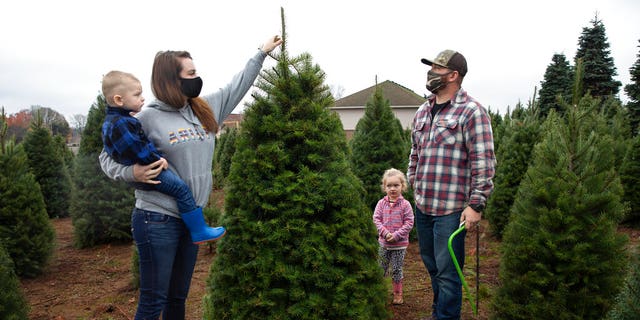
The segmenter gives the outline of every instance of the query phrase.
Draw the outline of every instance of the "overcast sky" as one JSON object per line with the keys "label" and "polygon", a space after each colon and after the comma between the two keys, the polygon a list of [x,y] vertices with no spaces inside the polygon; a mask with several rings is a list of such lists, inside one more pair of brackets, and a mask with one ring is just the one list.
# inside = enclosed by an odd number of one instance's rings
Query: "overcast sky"
{"label": "overcast sky", "polygon": [[[3,1],[0,5],[0,103],[10,115],[33,105],[52,108],[68,117],[77,114],[86,114],[100,92],[102,74],[117,69],[134,73],[143,82],[143,94],[149,103],[153,98],[149,84],[153,56],[159,50],[187,50],[192,54],[197,69],[204,82],[203,92],[209,92],[225,85],[267,37],[281,32],[280,7],[285,11],[290,56],[308,52],[327,75],[326,84],[342,90],[343,97],[374,85],[377,75],[378,83],[389,79],[422,95],[427,93],[425,87],[427,67],[420,62],[420,58],[434,58],[442,49],[454,49],[466,56],[470,68],[462,86],[486,107],[504,114],[508,107],[529,100],[542,80],[545,71],[555,53],[563,53],[572,64],[582,29],[590,26],[596,14],[603,21],[618,75],[617,79],[625,85],[630,81],[629,69],[637,59],[640,30],[640,0],[582,1],[545,0],[531,1],[431,1],[427,0],[365,1],[288,1],[284,0],[226,1],[147,1],[125,0],[96,1],[46,0]],[[628,100],[621,87],[620,99]],[[273,66],[273,60],[267,60],[265,67]],[[242,103],[235,111],[242,112]]]}

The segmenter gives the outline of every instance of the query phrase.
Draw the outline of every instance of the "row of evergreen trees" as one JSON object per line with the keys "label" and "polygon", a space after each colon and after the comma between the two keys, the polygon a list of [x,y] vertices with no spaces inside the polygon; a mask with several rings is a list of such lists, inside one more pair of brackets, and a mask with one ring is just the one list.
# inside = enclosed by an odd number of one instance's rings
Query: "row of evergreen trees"
{"label": "row of evergreen trees", "polygon": [[55,233],[49,217],[66,215],[70,192],[69,162],[64,162],[72,158],[72,154],[66,147],[64,139],[52,136],[44,124],[40,110],[37,111],[26,139],[17,147],[7,136],[8,128],[6,115],[3,108],[0,115],[0,279],[0,307],[0,319],[26,319],[29,308],[18,287],[18,277],[34,277],[40,274],[46,266],[53,252]]}
{"label": "row of evergreen trees", "polygon": [[626,238],[617,232],[617,226],[622,222],[638,225],[640,218],[637,187],[638,167],[638,91],[640,58],[630,70],[633,82],[625,87],[631,101],[625,106],[615,97],[621,84],[613,79],[616,74],[609,52],[604,26],[596,17],[589,28],[583,29],[573,67],[569,66],[564,55],[555,54],[547,70],[538,99],[533,98],[526,108],[519,105],[503,119],[498,115],[494,115],[498,163],[495,181],[496,186],[486,211],[493,235],[503,240],[501,244],[500,285],[492,299],[492,319],[635,319],[640,296],[637,291],[638,248],[626,246]]}
{"label": "row of evergreen trees", "polygon": [[77,157],[67,148],[64,137],[55,135],[43,124],[42,117],[36,112],[30,128],[22,142],[17,146],[7,134],[7,121],[3,109],[0,119],[0,248],[0,278],[7,280],[0,281],[0,319],[25,319],[28,308],[14,278],[33,278],[43,273],[53,253],[55,242],[55,232],[50,219],[72,216],[74,227],[74,244],[80,248],[93,246],[102,243],[130,241],[130,211],[134,203],[132,189],[123,183],[116,183],[108,179],[102,172],[97,161],[102,146],[100,128],[105,115],[106,105],[103,97],[99,96],[89,112],[89,118]]}
{"label": "row of evergreen trees", "polygon": [[[615,230],[621,221],[633,222],[638,216],[627,208],[636,187],[628,178],[640,176],[634,170],[638,165],[632,123],[633,113],[614,97],[620,84],[610,78],[611,85],[603,85],[602,77],[586,74],[599,72],[590,59],[600,58],[596,48],[579,49],[576,67],[564,77],[554,78],[571,90],[554,93],[554,107],[542,108],[546,100],[533,98],[527,108],[519,106],[504,117],[493,113],[494,128],[500,156],[495,195],[491,200],[487,214],[495,235],[503,239],[500,277],[502,282],[492,297],[492,317],[498,319],[600,319],[611,309],[611,319],[630,319],[639,298],[636,291],[637,272],[627,272],[632,251],[627,251],[625,238]],[[240,227],[220,242],[219,255],[212,266],[205,311],[207,319],[261,318],[267,316],[310,319],[344,317],[353,305],[341,300],[341,291],[325,293],[341,286],[334,278],[330,289],[323,285],[332,279],[318,276],[317,272],[332,274],[335,262],[326,257],[325,246],[334,246],[326,222],[336,229],[333,217],[342,213],[323,203],[343,196],[324,192],[320,183],[312,183],[318,194],[309,192],[309,179],[329,174],[321,169],[334,166],[335,157],[327,156],[321,165],[309,166],[307,156],[319,162],[318,153],[329,147],[316,141],[317,127],[325,126],[328,111],[318,112],[317,104],[322,103],[323,82],[311,80],[324,77],[306,54],[290,59],[283,50],[277,67],[264,73],[260,88],[264,94],[255,93],[256,102],[249,107],[233,160],[228,184],[225,224]],[[363,198],[366,208],[352,224],[365,223],[381,193],[379,187],[380,173],[390,167],[405,168],[408,148],[407,138],[380,91],[376,89],[346,151],[350,167],[365,190],[352,190],[351,199]],[[580,44],[591,46],[591,40],[608,48],[605,39],[593,39],[593,34],[605,36],[602,22],[595,19],[592,28],[585,28]],[[387,314],[352,312],[350,318],[385,318]],[[369,298],[379,303],[378,286],[371,286]],[[314,241],[316,228],[328,240]],[[323,314],[317,310],[319,304],[332,307]],[[542,82],[547,95],[551,89],[551,83]],[[310,263],[318,258],[325,259],[325,265]],[[314,210],[301,204],[322,204]],[[307,248],[306,237],[318,248]],[[370,241],[362,238],[353,235],[351,241]],[[316,148],[302,148],[301,143],[313,144]],[[308,87],[307,95],[300,93],[299,87]],[[238,259],[238,252],[248,252],[248,256]],[[602,59],[610,61],[604,49]],[[235,284],[239,290],[226,291]],[[309,202],[317,194],[323,198]],[[635,83],[626,88],[633,91]],[[368,298],[360,296],[361,304]]]}
{"label": "row of evergreen trees", "polygon": [[[386,288],[377,264],[377,243],[371,213],[380,195],[380,176],[388,167],[406,168],[409,134],[404,132],[380,91],[375,91],[350,143],[346,141],[339,118],[327,110],[334,103],[321,70],[306,53],[292,58],[287,53],[283,19],[283,45],[276,66],[261,73],[253,103],[247,109],[242,129],[225,133],[219,142],[213,173],[226,188],[225,210],[220,223],[228,227],[230,234],[218,243],[218,253],[211,267],[204,312],[207,319],[387,319]],[[497,319],[540,318],[597,319],[611,309],[611,319],[628,319],[629,310],[637,306],[637,262],[627,274],[630,253],[625,250],[625,240],[614,230],[622,218],[632,222],[638,215],[625,204],[637,204],[638,135],[633,108],[638,105],[639,61],[631,70],[633,83],[624,88],[632,99],[625,107],[614,97],[620,84],[611,79],[615,72],[605,72],[605,77],[586,74],[599,72],[591,59],[604,58],[598,63],[610,67],[604,26],[596,17],[591,28],[585,28],[574,68],[565,63],[570,72],[551,75],[562,60],[555,56],[543,83],[539,99],[533,99],[527,107],[518,106],[504,117],[492,114],[499,166],[496,175],[496,190],[485,213],[495,235],[503,239],[500,277],[502,284],[493,295],[493,316]],[[54,236],[49,217],[72,215],[76,247],[87,247],[102,243],[130,241],[129,221],[134,192],[125,184],[112,182],[102,173],[96,160],[102,147],[100,129],[107,105],[100,95],[91,107],[78,156],[74,158],[34,123],[30,136],[16,147],[3,136],[0,158],[0,239],[6,254],[0,249],[0,277],[3,288],[0,305],[22,311],[27,307],[17,288],[17,277],[38,276],[51,255]],[[31,169],[44,163],[58,170]],[[24,319],[26,311],[14,312],[16,319]],[[70,175],[72,183],[61,184]]]}

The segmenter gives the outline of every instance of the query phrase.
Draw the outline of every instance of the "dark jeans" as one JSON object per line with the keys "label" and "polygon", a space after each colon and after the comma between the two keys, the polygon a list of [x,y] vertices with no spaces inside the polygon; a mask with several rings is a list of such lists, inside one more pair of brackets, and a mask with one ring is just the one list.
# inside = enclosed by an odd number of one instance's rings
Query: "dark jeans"
{"label": "dark jeans", "polygon": [[132,214],[132,233],[139,253],[140,277],[140,295],[135,320],[158,319],[162,311],[163,320],[183,320],[185,316],[185,303],[188,293],[198,253],[198,246],[194,244],[182,220],[168,215],[135,208]]}
{"label": "dark jeans", "polygon": [[161,173],[154,179],[162,182],[159,184],[155,184],[141,183],[137,182],[132,184],[135,188],[142,190],[149,190],[158,191],[175,198],[177,203],[178,211],[181,213],[186,213],[195,210],[197,207],[190,188],[179,176],[170,170],[166,169],[161,171]]}
{"label": "dark jeans", "polygon": [[[416,208],[415,223],[417,230],[421,258],[430,275],[434,295],[433,306],[433,315],[439,320],[460,319],[462,296],[462,284],[448,249],[448,240],[451,234],[459,228],[461,212],[451,214],[443,216],[436,216],[426,215]],[[466,230],[457,235],[452,242],[452,247],[459,263],[461,270],[464,266],[464,241],[466,234]]]}

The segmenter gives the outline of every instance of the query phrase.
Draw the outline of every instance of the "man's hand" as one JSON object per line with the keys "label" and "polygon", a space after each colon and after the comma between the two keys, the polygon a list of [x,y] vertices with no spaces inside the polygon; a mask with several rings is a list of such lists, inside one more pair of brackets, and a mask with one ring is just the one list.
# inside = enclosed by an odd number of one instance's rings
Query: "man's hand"
{"label": "man's hand", "polygon": [[477,212],[473,209],[471,207],[467,206],[464,210],[461,215],[460,222],[462,223],[464,220],[467,231],[468,230],[475,230],[475,228],[479,223],[481,219],[481,213]]}

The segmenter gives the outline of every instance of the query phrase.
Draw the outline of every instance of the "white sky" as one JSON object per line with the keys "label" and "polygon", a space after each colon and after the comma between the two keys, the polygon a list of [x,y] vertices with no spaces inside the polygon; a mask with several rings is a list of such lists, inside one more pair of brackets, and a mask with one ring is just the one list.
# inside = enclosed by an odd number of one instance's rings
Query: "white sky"
{"label": "white sky", "polygon": [[[545,71],[555,53],[564,53],[572,65],[582,28],[590,26],[595,14],[603,21],[618,75],[616,80],[629,84],[629,69],[638,58],[640,33],[640,0],[580,0],[496,1],[492,0],[436,1],[423,0],[367,1],[238,0],[232,1],[159,0],[151,1],[121,0],[100,1],[44,0],[3,1],[0,5],[0,103],[9,115],[34,105],[49,107],[68,117],[75,114],[86,114],[100,92],[102,75],[114,68],[133,73],[143,82],[143,94],[149,103],[153,98],[149,85],[153,56],[159,50],[187,50],[192,54],[197,69],[204,82],[203,94],[225,85],[266,38],[281,32],[280,7],[285,9],[289,54],[294,56],[307,51],[327,74],[326,83],[334,87],[342,87],[344,97],[373,85],[377,76],[379,82],[390,80],[405,86],[420,95],[427,93],[425,87],[427,67],[420,62],[420,57],[433,58],[443,49],[459,50],[468,59],[469,71],[462,86],[486,107],[504,114],[508,107],[529,100],[542,80]],[[621,87],[620,99],[628,100]],[[269,57],[264,67],[274,65]],[[241,103],[234,112],[243,111]]]}

